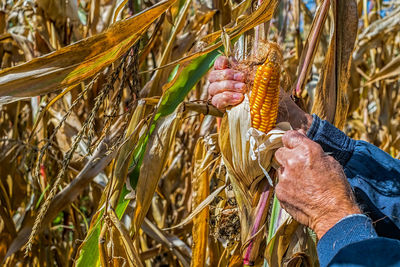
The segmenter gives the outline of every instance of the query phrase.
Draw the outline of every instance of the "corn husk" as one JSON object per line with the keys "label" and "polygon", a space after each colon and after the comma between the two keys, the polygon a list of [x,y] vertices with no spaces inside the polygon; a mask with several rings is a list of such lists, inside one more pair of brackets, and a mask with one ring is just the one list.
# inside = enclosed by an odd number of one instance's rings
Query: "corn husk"
{"label": "corn husk", "polygon": [[[235,177],[243,188],[250,189],[254,189],[256,185],[265,175],[270,185],[273,186],[273,182],[268,173],[272,166],[273,156],[275,151],[282,146],[281,138],[284,133],[292,128],[288,122],[279,123],[276,127],[267,134],[261,132],[256,129],[251,127],[251,123],[249,101],[247,95],[241,104],[234,107],[227,111],[227,114],[222,121],[219,141],[224,162],[228,168],[229,173]],[[250,191],[254,194],[254,190]]]}
{"label": "corn husk", "polygon": [[254,237],[254,233],[265,223],[266,215],[268,211],[268,204],[260,210],[259,199],[269,200],[272,195],[273,180],[269,174],[274,163],[273,157],[276,150],[282,146],[281,138],[285,132],[291,129],[290,124],[286,122],[280,123],[272,130],[266,134],[251,127],[251,122],[249,102],[246,95],[244,100],[241,104],[230,109],[222,120],[219,139],[219,143],[222,157],[232,184],[235,195],[238,205],[241,224],[241,236],[242,244],[247,245]]}

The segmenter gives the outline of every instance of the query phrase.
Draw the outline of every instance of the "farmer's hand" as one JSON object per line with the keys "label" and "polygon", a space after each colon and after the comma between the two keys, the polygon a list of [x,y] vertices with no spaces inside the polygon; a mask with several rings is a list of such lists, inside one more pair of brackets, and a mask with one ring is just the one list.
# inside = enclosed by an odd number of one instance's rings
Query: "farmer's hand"
{"label": "farmer's hand", "polygon": [[282,141],[284,146],[276,151],[275,156],[281,166],[278,172],[279,177],[279,181],[276,187],[276,196],[280,201],[283,208],[296,220],[314,230],[319,239],[340,220],[346,216],[353,214],[360,214],[361,212],[355,202],[352,191],[341,166],[334,158],[324,153],[320,145],[307,138],[305,135],[297,131],[289,131],[283,136]]}
{"label": "farmer's hand", "polygon": [[[210,72],[208,79],[209,79],[210,83],[208,91],[213,105],[219,109],[223,110],[228,107],[240,104],[244,100],[244,95],[249,89],[249,81],[253,80],[254,78],[255,71],[251,71],[246,74],[237,70],[232,69],[231,66],[238,63],[230,61],[227,57],[221,56],[216,59],[214,66],[214,70]],[[294,129],[302,129],[307,131],[312,122],[312,116],[311,116],[300,109],[292,100],[288,94],[281,90],[279,108],[277,122],[288,121]]]}
{"label": "farmer's hand", "polygon": [[208,89],[210,97],[212,98],[212,104],[217,108],[222,110],[229,106],[233,106],[239,104],[243,101],[244,97],[244,93],[247,91],[245,82],[245,77],[244,73],[229,68],[230,63],[227,57],[221,56],[216,59],[214,66],[214,70],[210,73],[208,78],[210,82],[209,89]]}

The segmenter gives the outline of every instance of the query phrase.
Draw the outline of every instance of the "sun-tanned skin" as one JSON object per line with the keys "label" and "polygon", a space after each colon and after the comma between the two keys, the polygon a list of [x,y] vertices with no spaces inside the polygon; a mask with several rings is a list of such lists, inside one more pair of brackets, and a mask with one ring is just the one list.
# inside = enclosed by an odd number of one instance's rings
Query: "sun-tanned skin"
{"label": "sun-tanned skin", "polygon": [[275,156],[281,166],[278,171],[279,181],[276,187],[276,195],[284,209],[290,214],[299,222],[312,228],[319,238],[320,238],[341,219],[352,214],[360,214],[361,212],[355,202],[352,191],[341,166],[334,158],[324,153],[320,145],[307,138],[305,135],[297,131],[289,131],[281,138],[284,146],[276,151]]}
{"label": "sun-tanned skin", "polygon": [[[352,214],[360,214],[361,212],[355,202],[352,191],[341,166],[334,158],[324,153],[320,145],[307,138],[305,134],[312,122],[312,117],[300,109],[290,98],[287,94],[281,91],[278,121],[289,121],[295,130],[287,132],[283,137],[283,147],[276,151],[275,157],[281,166],[278,172],[279,181],[276,187],[276,194],[285,210],[301,223],[313,229],[320,238],[341,219]],[[237,70],[229,69],[229,59],[222,56],[215,61],[214,69],[209,75],[209,94],[213,105],[222,110],[230,106],[236,105],[242,102],[246,91],[245,74]]]}

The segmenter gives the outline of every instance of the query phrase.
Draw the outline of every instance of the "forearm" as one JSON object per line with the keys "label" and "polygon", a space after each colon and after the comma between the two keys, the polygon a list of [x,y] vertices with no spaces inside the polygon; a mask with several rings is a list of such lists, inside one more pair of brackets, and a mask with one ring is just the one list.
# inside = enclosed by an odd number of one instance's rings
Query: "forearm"
{"label": "forearm", "polygon": [[279,110],[278,111],[278,122],[286,121],[290,123],[294,130],[303,130],[305,134],[312,124],[313,118],[311,115],[305,112],[296,105],[288,94],[281,90]]}

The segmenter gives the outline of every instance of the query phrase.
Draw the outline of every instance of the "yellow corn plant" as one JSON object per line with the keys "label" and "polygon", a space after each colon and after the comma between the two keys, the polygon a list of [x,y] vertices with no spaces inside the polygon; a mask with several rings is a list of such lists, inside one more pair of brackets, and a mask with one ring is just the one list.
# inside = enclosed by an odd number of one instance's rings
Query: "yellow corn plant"
{"label": "yellow corn plant", "polygon": [[[400,56],[399,23],[400,1],[345,0],[305,1],[276,0],[244,1],[137,0],[77,1],[22,0],[18,1],[0,1],[0,262],[2,266],[203,266],[224,266],[261,265],[267,260],[270,266],[298,265],[300,261],[318,265],[314,240],[281,209],[274,195],[273,153],[281,144],[280,137],[291,125],[276,122],[280,90],[295,91],[307,112],[313,112],[342,128],[352,137],[366,140],[398,157],[400,149],[400,85],[398,81]],[[242,103],[223,112],[209,104],[207,74],[218,55],[234,53],[243,71],[256,76],[246,84],[253,87]],[[267,40],[269,48],[263,53],[260,44]],[[289,77],[284,85],[281,73]],[[27,256],[22,248],[28,243]]]}

